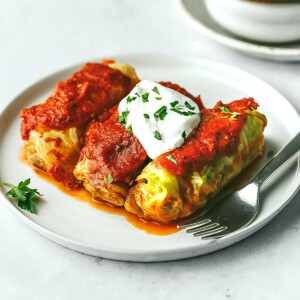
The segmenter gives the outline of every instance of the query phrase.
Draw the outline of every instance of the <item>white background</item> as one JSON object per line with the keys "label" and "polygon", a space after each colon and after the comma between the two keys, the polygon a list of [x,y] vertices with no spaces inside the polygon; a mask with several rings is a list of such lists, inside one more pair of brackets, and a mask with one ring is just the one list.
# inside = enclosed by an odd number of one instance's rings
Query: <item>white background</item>
{"label": "white background", "polygon": [[[4,203],[0,201],[0,299],[7,299],[204,299],[299,299],[300,251],[300,192],[292,202],[270,223],[254,235],[235,245],[215,253],[196,258],[174,262],[162,263],[129,263],[113,261],[88,256],[66,249],[43,238],[23,224]],[[225,63],[238,67],[259,77],[273,86],[289,99],[299,112],[300,108],[300,64],[265,61],[245,56],[219,45],[200,34],[187,24],[178,11],[174,1],[168,0],[118,0],[103,1],[97,0],[73,1],[53,0],[49,1],[31,0],[0,0],[0,83],[1,89],[0,110],[19,93],[29,85],[52,72],[79,62],[93,60],[97,58],[113,58],[115,54],[149,52],[193,55]]]}

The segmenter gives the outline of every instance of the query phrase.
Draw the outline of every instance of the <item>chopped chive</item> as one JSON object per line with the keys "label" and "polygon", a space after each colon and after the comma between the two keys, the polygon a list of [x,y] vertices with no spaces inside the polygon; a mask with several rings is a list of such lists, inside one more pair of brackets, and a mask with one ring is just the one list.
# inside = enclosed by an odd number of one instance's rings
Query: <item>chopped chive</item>
{"label": "chopped chive", "polygon": [[220,118],[224,119],[228,118],[228,116],[223,116]]}
{"label": "chopped chive", "polygon": [[134,182],[134,180],[131,180],[130,184],[129,184],[131,187]]}
{"label": "chopped chive", "polygon": [[158,140],[162,140],[161,135],[157,130],[155,130],[154,135],[154,137]]}
{"label": "chopped chive", "polygon": [[177,160],[171,155],[167,155],[169,156],[166,156],[166,158],[176,164],[177,164]]}
{"label": "chopped chive", "polygon": [[176,100],[176,101],[170,103],[171,106],[174,107],[180,102]]}
{"label": "chopped chive", "polygon": [[184,140],[185,143],[186,141],[186,132],[184,131],[183,130],[182,137]]}
{"label": "chopped chive", "polygon": [[201,119],[203,119],[207,117],[208,116],[203,115],[205,116],[201,116]]}
{"label": "chopped chive", "polygon": [[185,105],[188,109],[193,110],[195,109],[195,106],[193,106],[189,103],[186,101],[185,100]]}
{"label": "chopped chive", "polygon": [[161,97],[155,97],[156,100],[161,100],[163,98]]}
{"label": "chopped chive", "polygon": [[216,115],[211,115],[208,117],[214,118],[215,116]]}
{"label": "chopped chive", "polygon": [[144,118],[147,119],[151,118],[150,117],[149,114],[144,114]]}
{"label": "chopped chive", "polygon": [[149,97],[149,93],[146,93],[142,95],[142,99],[143,103],[149,102],[148,95]]}
{"label": "chopped chive", "polygon": [[160,93],[156,85],[152,90],[154,92],[159,95],[160,95]]}

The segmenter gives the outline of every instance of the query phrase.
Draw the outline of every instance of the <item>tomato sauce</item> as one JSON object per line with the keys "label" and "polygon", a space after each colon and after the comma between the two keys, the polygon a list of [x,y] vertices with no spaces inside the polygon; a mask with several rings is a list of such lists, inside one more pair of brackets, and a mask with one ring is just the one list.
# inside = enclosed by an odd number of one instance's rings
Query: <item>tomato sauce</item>
{"label": "tomato sauce", "polygon": [[[194,170],[200,170],[209,162],[213,160],[217,157],[228,156],[234,155],[237,151],[239,143],[239,137],[244,124],[246,120],[246,116],[245,111],[252,108],[256,109],[258,105],[253,98],[244,99],[235,101],[225,105],[220,100],[213,109],[201,109],[201,116],[202,119],[195,133],[187,139],[187,142],[181,147],[160,156],[154,160],[154,165],[159,168],[162,168],[178,178],[183,177],[189,174]],[[236,112],[239,115],[235,115],[221,111],[218,107],[224,107],[232,113]],[[177,163],[176,164],[168,159],[167,158],[171,154]]]}
{"label": "tomato sauce", "polygon": [[115,181],[121,181],[129,184],[140,172],[143,164],[147,157],[147,154],[137,138],[131,134],[118,122],[119,114],[117,109],[108,120],[103,123],[95,122],[90,125],[86,132],[87,143],[81,152],[80,161],[85,157],[89,159],[89,175],[93,184],[100,185],[105,184],[103,178],[111,175]]}
{"label": "tomato sauce", "polygon": [[129,93],[133,86],[130,78],[122,74],[119,70],[113,69],[103,64],[91,63],[86,63],[81,70],[73,74],[70,79],[58,83],[54,91],[48,99],[43,103],[21,111],[20,116],[23,120],[21,124],[21,134],[23,140],[28,140],[30,131],[36,129],[42,125],[49,130],[50,129],[62,130],[73,127],[80,129],[85,129],[86,125],[95,117],[105,109],[109,109],[116,104]]}

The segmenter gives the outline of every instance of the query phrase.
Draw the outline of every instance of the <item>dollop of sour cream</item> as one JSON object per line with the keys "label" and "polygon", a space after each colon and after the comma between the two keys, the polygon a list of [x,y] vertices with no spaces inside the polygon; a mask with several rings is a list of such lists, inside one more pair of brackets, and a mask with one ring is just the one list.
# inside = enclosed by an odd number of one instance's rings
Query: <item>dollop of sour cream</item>
{"label": "dollop of sour cream", "polygon": [[196,103],[189,98],[174,90],[163,86],[153,81],[145,80],[138,83],[134,89],[120,103],[118,108],[120,117],[119,122],[123,124],[129,132],[133,133],[139,140],[150,158],[154,159],[160,155],[181,146],[189,135],[198,125],[200,121],[200,110]]}

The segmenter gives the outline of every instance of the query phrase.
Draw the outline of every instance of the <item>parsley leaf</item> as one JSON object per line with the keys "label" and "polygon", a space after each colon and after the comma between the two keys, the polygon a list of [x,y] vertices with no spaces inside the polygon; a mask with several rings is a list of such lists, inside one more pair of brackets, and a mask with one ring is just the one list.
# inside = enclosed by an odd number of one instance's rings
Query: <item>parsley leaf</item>
{"label": "parsley leaf", "polygon": [[176,100],[176,101],[170,103],[171,106],[174,107],[180,102]]}
{"label": "parsley leaf", "polygon": [[170,109],[170,110],[175,112],[181,115],[183,115],[183,112],[175,108],[174,108]]}
{"label": "parsley leaf", "polygon": [[186,101],[185,100],[185,105],[188,109],[193,110],[195,109],[195,106],[193,106],[189,103]]}
{"label": "parsley leaf", "polygon": [[154,137],[158,140],[162,140],[161,135],[157,130],[155,130],[154,135]]}
{"label": "parsley leaf", "polygon": [[166,158],[176,164],[177,164],[177,160],[171,155],[167,155],[169,156],[166,156]]}
{"label": "parsley leaf", "polygon": [[161,100],[163,98],[161,97],[155,97],[156,100]]}
{"label": "parsley leaf", "polygon": [[106,184],[111,184],[113,182],[113,178],[111,174],[109,174],[108,177],[104,177],[104,182],[108,183]]}
{"label": "parsley leaf", "polygon": [[154,92],[159,95],[160,95],[160,93],[156,85],[152,90]]}
{"label": "parsley leaf", "polygon": [[127,107],[125,112],[124,110],[121,115],[119,117],[118,122],[122,124],[122,127],[126,126],[127,122],[127,118],[130,112],[131,111],[128,111]]}
{"label": "parsley leaf", "polygon": [[144,118],[147,119],[151,118],[150,117],[149,114],[144,114]]}
{"label": "parsley leaf", "polygon": [[135,100],[137,97],[132,97],[128,96],[127,99],[127,104],[128,104]]}
{"label": "parsley leaf", "polygon": [[231,114],[230,110],[227,108],[223,106],[220,106],[218,107],[222,112]]}
{"label": "parsley leaf", "polygon": [[143,103],[149,102],[148,95],[149,97],[149,93],[146,93],[142,95],[142,99]]}
{"label": "parsley leaf", "polygon": [[33,198],[38,194],[38,195],[43,196],[36,190],[38,189],[32,189],[27,186],[30,184],[30,178],[29,178],[24,181],[25,182],[22,181],[16,186],[9,183],[2,183],[5,185],[12,188],[12,189],[5,194],[18,200],[18,206],[23,209],[30,211],[32,214],[36,214],[36,210],[33,204],[32,203]]}
{"label": "parsley leaf", "polygon": [[131,134],[133,134],[132,127],[131,123],[127,128],[127,131]]}
{"label": "parsley leaf", "polygon": [[[237,115],[239,115],[242,113],[233,112],[229,112],[231,111],[227,108],[223,106],[220,106],[218,107],[222,112],[227,113],[232,115],[230,119],[237,120]],[[221,117],[221,118],[225,119],[223,118],[228,118],[228,116],[226,117]]]}
{"label": "parsley leaf", "polygon": [[157,119],[159,116],[160,120],[163,120],[167,114],[166,109],[167,111],[167,107],[165,106],[163,106],[157,110],[154,114],[154,117]]}

